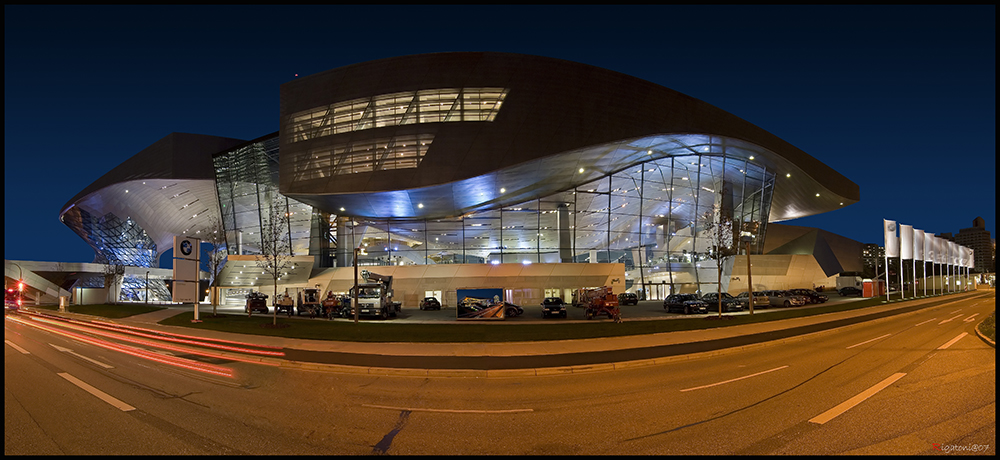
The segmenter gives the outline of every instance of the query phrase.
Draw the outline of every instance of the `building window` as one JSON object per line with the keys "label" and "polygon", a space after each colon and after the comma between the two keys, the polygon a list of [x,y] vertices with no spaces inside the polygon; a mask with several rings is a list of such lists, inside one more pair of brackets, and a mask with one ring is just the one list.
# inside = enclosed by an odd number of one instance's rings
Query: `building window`
{"label": "building window", "polygon": [[469,121],[494,121],[508,90],[503,88],[453,88],[449,89],[434,89],[381,95],[341,102],[298,112],[289,116],[286,131],[291,134],[290,142],[296,142],[338,134],[380,127],[425,123]]}
{"label": "building window", "polygon": [[416,168],[425,155],[433,140],[433,135],[427,134],[399,136],[339,144],[308,151],[295,162],[295,180],[308,180],[340,175],[367,172],[399,169]]}

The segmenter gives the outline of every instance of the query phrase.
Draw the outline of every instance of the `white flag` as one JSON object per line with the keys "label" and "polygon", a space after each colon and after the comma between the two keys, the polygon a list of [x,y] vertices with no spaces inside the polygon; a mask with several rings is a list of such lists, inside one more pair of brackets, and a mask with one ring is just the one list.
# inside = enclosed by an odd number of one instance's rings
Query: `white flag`
{"label": "white flag", "polygon": [[936,256],[935,259],[935,263],[939,264],[943,264],[944,259],[943,254],[944,246],[942,238],[938,237],[935,237],[935,252]]}
{"label": "white flag", "polygon": [[974,250],[970,248],[969,251],[969,264],[968,266],[971,270],[971,268],[975,268],[974,265]]}
{"label": "white flag", "polygon": [[925,258],[924,260],[932,263],[936,263],[936,250],[934,242],[936,238],[934,233],[925,233],[924,240],[924,254]]}
{"label": "white flag", "polygon": [[913,232],[914,233],[913,240],[913,250],[914,260],[924,261],[924,251],[925,247],[924,238],[924,230],[914,229]]}
{"label": "white flag", "polygon": [[883,219],[884,221],[885,251],[886,257],[899,257],[899,241],[896,235],[896,223],[895,221]]}
{"label": "white flag", "polygon": [[913,259],[913,226],[904,224],[899,226],[900,232],[900,259],[910,260]]}
{"label": "white flag", "polygon": [[955,256],[956,253],[955,248],[955,243],[949,240],[946,243],[948,247],[948,258],[946,262],[949,265],[956,265]]}

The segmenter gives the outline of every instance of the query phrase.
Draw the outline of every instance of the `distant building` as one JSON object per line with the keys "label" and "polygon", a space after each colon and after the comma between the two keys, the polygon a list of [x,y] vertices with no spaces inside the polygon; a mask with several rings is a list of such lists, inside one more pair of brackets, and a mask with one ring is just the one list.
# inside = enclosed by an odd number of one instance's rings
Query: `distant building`
{"label": "distant building", "polygon": [[862,245],[862,258],[865,276],[870,277],[874,277],[877,268],[884,266],[885,252],[884,246],[873,243],[867,243]]}
{"label": "distant building", "polygon": [[992,242],[990,233],[985,227],[985,221],[982,217],[978,217],[973,220],[973,227],[961,229],[954,238],[955,243],[965,246],[974,250],[974,272],[983,273],[993,271],[994,265],[994,246]]}

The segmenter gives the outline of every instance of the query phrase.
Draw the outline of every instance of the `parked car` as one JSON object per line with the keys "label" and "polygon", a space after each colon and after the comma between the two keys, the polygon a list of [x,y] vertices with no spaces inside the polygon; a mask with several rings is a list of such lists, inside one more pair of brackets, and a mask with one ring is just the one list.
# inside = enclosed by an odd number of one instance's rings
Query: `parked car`
{"label": "parked car", "polygon": [[680,313],[687,314],[708,313],[708,304],[698,298],[696,294],[672,294],[665,299],[663,305],[664,309],[668,312],[676,311]]}
{"label": "parked car", "polygon": [[846,297],[847,296],[862,296],[862,290],[856,287],[851,286],[847,286],[839,289],[838,293],[842,296]]}
{"label": "parked car", "polygon": [[441,304],[436,297],[425,297],[420,301],[419,306],[419,310],[428,310],[432,309],[439,310],[441,309]]}
{"label": "parked car", "polygon": [[619,305],[638,305],[638,298],[637,294],[633,293],[629,293],[625,292],[627,293],[622,293],[618,295]]}
{"label": "parked car", "polygon": [[546,297],[541,304],[542,308],[542,317],[545,318],[551,316],[560,316],[566,319],[567,315],[566,304],[560,297]]}
{"label": "parked car", "polygon": [[[754,302],[753,306],[756,308],[767,308],[770,304],[770,300],[767,295],[760,291],[754,291]],[[735,297],[740,300],[749,308],[749,292],[742,292]]]}
{"label": "parked car", "polygon": [[769,299],[772,306],[790,307],[795,306],[801,306],[806,304],[807,300],[805,297],[792,294],[787,291],[779,290],[768,290],[766,291],[762,291]]}
{"label": "parked car", "polygon": [[505,313],[505,317],[515,317],[520,315],[524,312],[523,308],[517,305],[505,301],[504,303],[503,301]]}
{"label": "parked car", "polygon": [[266,302],[268,296],[256,291],[252,291],[246,295],[246,299],[245,312],[248,313],[257,312],[268,313],[268,308]]}
{"label": "parked car", "polygon": [[809,304],[819,304],[824,303],[828,300],[828,296],[811,289],[792,289],[787,292],[793,293],[792,294],[806,297]]}
{"label": "parked car", "polygon": [[[743,304],[744,300],[739,299],[728,293],[722,293],[722,308],[724,312],[729,312],[742,311],[744,308]],[[701,300],[707,303],[709,311],[718,311],[719,297],[719,293],[713,293],[705,293],[701,298]]]}

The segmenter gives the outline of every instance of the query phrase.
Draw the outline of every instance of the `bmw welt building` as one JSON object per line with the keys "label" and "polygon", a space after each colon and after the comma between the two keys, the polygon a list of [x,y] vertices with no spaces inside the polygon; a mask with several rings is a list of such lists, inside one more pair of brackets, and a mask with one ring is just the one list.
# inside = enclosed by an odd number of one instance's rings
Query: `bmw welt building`
{"label": "bmw welt building", "polygon": [[395,278],[396,297],[407,307],[432,294],[453,305],[456,287],[504,287],[511,301],[531,303],[578,288],[604,285],[658,299],[672,292],[740,291],[729,285],[735,259],[727,254],[763,253],[769,223],[835,210],[860,200],[859,187],[830,167],[765,130],[700,100],[631,76],[583,64],[537,56],[484,52],[455,52],[396,57],[352,65],[293,80],[281,86],[279,131],[249,141],[177,132],[163,138],[99,179],[64,205],[59,218],[94,247],[98,261],[117,261],[126,265],[156,267],[174,235],[197,235],[221,221],[228,259],[217,277],[233,299],[251,288],[271,292],[270,282],[254,264],[261,249],[261,225],[275,209],[291,216],[284,234],[294,266],[279,282],[282,288],[315,287],[341,293],[353,284],[353,264]]}

